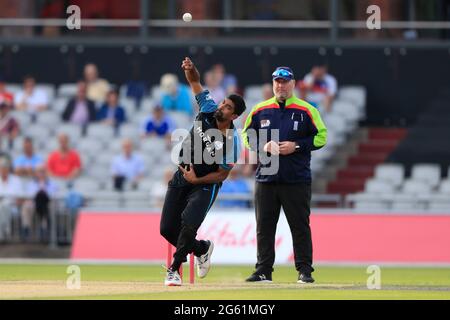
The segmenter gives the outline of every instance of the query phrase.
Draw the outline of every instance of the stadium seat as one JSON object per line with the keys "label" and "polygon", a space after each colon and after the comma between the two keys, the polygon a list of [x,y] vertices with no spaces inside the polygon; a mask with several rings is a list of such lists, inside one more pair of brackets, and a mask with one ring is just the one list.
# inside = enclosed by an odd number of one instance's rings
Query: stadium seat
{"label": "stadium seat", "polygon": [[87,195],[92,195],[92,194],[97,192],[102,189],[102,184],[97,180],[93,178],[89,177],[81,177],[74,181],[74,189],[82,193]]}
{"label": "stadium seat", "polygon": [[402,187],[402,191],[403,193],[416,195],[423,194],[430,194],[432,190],[432,186],[422,181],[414,180],[406,180]]}
{"label": "stadium seat", "polygon": [[[106,145],[108,148],[110,154],[116,155],[122,152],[122,143],[123,139],[121,138],[116,138],[109,141],[107,141]],[[137,148],[139,145],[140,144],[137,144]]]}
{"label": "stadium seat", "polygon": [[21,129],[26,128],[28,127],[31,121],[30,113],[29,115],[28,113],[23,111],[18,111],[14,110],[10,112],[10,114],[19,124]]}
{"label": "stadium seat", "polygon": [[87,135],[88,138],[98,139],[103,141],[108,140],[114,137],[114,129],[110,126],[102,124],[98,123],[100,124],[91,124],[88,126]]}
{"label": "stadium seat", "polygon": [[58,97],[51,101],[50,108],[52,111],[56,112],[61,116],[65,109],[68,103],[69,99],[68,97]]}
{"label": "stadium seat", "polygon": [[133,124],[128,123],[123,125],[119,128],[119,135],[121,139],[128,138],[135,142],[139,141],[140,133],[140,128]]}
{"label": "stadium seat", "polygon": [[379,194],[386,193],[390,193],[395,191],[395,189],[394,185],[386,181],[374,179],[370,179],[366,181],[365,186],[365,191],[368,193],[381,193]]}
{"label": "stadium seat", "polygon": [[414,198],[409,201],[394,201],[392,204],[391,209],[394,210],[404,211],[405,210],[411,210],[411,211],[423,209],[425,208],[425,205],[424,204],[417,201]]}
{"label": "stadium seat", "polygon": [[375,176],[374,174],[375,179],[388,181],[397,188],[403,183],[404,179],[405,171],[404,167],[400,164],[381,164],[376,167],[375,172]]}
{"label": "stadium seat", "polygon": [[[155,179],[147,178],[145,178],[140,181],[138,186],[138,190],[143,192],[150,193],[153,187],[157,182]],[[147,171],[149,171],[148,168]]]}
{"label": "stadium seat", "polygon": [[60,124],[56,129],[56,134],[59,134],[64,133],[69,136],[71,142],[72,141],[78,141],[80,138],[82,134],[81,127],[77,125],[65,123],[66,124]]}
{"label": "stadium seat", "polygon": [[387,210],[389,207],[386,203],[377,201],[356,201],[354,207],[355,209],[364,211],[365,210],[381,210],[379,211]]}
{"label": "stadium seat", "polygon": [[[155,85],[151,87],[150,94],[150,100],[152,103],[157,102],[155,101],[160,101],[160,100],[162,96],[162,90],[159,85]],[[152,105],[151,107],[153,107],[153,104]]]}
{"label": "stadium seat", "polygon": [[167,146],[166,142],[163,138],[155,137],[148,137],[148,138],[141,140],[140,147],[140,149],[144,152],[146,152],[158,154],[163,154],[167,152]]}
{"label": "stadium seat", "polygon": [[333,104],[332,109],[332,113],[340,116],[345,119],[346,119],[346,121],[351,123],[352,122],[358,121],[361,117],[359,113],[358,107],[353,103],[349,101],[341,100],[336,100]]}
{"label": "stadium seat", "polygon": [[32,137],[34,141],[46,141],[51,137],[53,136],[52,131],[52,127],[54,126],[48,125],[40,125],[34,124],[36,125],[30,125],[26,128],[23,128],[23,134],[27,136]]}
{"label": "stadium seat", "polygon": [[130,98],[126,98],[126,97],[120,99],[119,104],[121,106],[125,109],[126,114],[130,117],[135,111],[136,110],[135,105],[135,100]]}
{"label": "stadium seat", "polygon": [[366,89],[362,86],[343,86],[339,89],[338,94],[338,98],[343,100],[347,100],[353,102],[358,108],[361,118],[362,119],[366,117],[365,105],[366,103]]}
{"label": "stadium seat", "polygon": [[437,164],[415,164],[417,165],[413,165],[412,170],[411,179],[413,180],[425,182],[429,184],[429,185],[434,188],[438,185],[441,178],[441,170],[439,165]]}
{"label": "stadium seat", "polygon": [[330,114],[323,117],[323,121],[328,129],[341,133],[346,133],[350,131],[350,129],[347,125],[345,119],[337,115],[333,114]]}
{"label": "stadium seat", "polygon": [[448,178],[446,179],[441,181],[438,191],[441,194],[445,195],[449,195],[450,198],[450,178]]}
{"label": "stadium seat", "polygon": [[38,83],[35,88],[38,89],[42,90],[46,93],[47,97],[50,102],[55,98],[56,94],[56,90],[54,85],[52,84]]}
{"label": "stadium seat", "polygon": [[57,97],[73,97],[76,95],[77,91],[77,84],[73,83],[65,83],[67,84],[62,84],[58,87],[57,92]]}
{"label": "stadium seat", "polygon": [[41,127],[54,128],[58,126],[61,122],[61,116],[57,112],[51,111],[44,111],[46,112],[41,112],[37,115],[37,119],[38,123]]}
{"label": "stadium seat", "polygon": [[433,200],[429,202],[428,208],[429,210],[438,211],[443,211],[448,212],[450,209],[450,199],[448,198],[440,200]]}
{"label": "stadium seat", "polygon": [[101,141],[96,140],[87,138],[83,138],[78,141],[77,145],[77,149],[80,154],[85,154],[92,155],[94,159],[98,157],[96,156],[100,156],[104,153],[99,154],[99,150],[103,150],[105,144]]}
{"label": "stadium seat", "polygon": [[111,154],[105,150],[101,154],[97,154],[95,158],[96,166],[101,166],[109,169],[113,160],[114,160],[115,155]]}
{"label": "stadium seat", "polygon": [[174,121],[176,125],[176,128],[183,128],[188,130],[192,125],[192,123],[193,119],[190,116],[183,112],[172,112],[174,111],[168,113],[168,114]]}

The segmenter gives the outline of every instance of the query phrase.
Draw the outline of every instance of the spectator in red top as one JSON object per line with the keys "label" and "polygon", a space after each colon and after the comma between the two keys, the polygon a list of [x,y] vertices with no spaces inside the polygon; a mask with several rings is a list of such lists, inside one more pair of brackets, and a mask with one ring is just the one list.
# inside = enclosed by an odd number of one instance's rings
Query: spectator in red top
{"label": "spectator in red top", "polygon": [[60,134],[58,137],[59,145],[59,149],[52,152],[49,156],[47,162],[47,167],[49,175],[52,177],[68,181],[72,180],[79,176],[82,167],[80,157],[77,151],[70,148],[69,141],[69,137],[65,134]]}
{"label": "spectator in red top", "polygon": [[5,80],[0,76],[0,101],[6,101],[6,103],[9,103],[12,107],[14,99],[14,98],[13,94],[7,91],[6,86]]}

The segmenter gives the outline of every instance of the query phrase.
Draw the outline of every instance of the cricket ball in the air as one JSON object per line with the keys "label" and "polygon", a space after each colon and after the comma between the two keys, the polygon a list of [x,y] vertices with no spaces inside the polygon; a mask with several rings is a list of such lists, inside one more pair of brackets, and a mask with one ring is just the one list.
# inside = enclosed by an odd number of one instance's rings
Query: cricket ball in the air
{"label": "cricket ball in the air", "polygon": [[192,21],[192,15],[189,13],[184,13],[182,18],[184,18],[182,19],[186,22],[188,22]]}

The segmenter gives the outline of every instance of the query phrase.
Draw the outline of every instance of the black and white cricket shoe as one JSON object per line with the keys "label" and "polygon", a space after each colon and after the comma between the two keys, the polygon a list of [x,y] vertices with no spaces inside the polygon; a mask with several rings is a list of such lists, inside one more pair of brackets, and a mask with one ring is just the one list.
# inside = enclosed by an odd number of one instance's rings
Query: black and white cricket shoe
{"label": "black and white cricket shoe", "polygon": [[297,283],[313,283],[315,281],[313,277],[312,278],[311,273],[299,273],[299,275]]}
{"label": "black and white cricket shoe", "polygon": [[173,271],[173,270],[169,268],[167,269],[166,270],[166,277],[164,282],[165,286],[181,286],[182,284],[182,280],[180,275],[178,271],[177,270]]}
{"label": "black and white cricket shoe", "polygon": [[244,281],[248,282],[252,282],[265,283],[271,283],[272,281],[272,275],[270,274],[266,274],[259,272],[254,272],[254,273]]}
{"label": "black and white cricket shoe", "polygon": [[208,240],[206,241],[210,244],[209,245],[207,252],[199,257],[195,257],[196,263],[197,272],[197,276],[200,278],[205,278],[208,273],[210,268],[211,262],[211,256],[214,249],[214,245],[212,241]]}

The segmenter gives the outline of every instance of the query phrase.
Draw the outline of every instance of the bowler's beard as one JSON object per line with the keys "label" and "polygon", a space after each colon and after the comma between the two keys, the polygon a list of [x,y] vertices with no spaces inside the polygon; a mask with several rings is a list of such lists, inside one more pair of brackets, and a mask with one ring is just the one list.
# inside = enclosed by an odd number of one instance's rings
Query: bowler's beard
{"label": "bowler's beard", "polygon": [[216,120],[220,122],[224,122],[225,120],[223,116],[223,115],[222,111],[218,109],[218,110],[215,111],[214,116]]}

